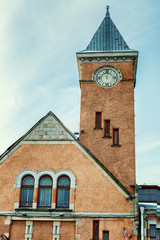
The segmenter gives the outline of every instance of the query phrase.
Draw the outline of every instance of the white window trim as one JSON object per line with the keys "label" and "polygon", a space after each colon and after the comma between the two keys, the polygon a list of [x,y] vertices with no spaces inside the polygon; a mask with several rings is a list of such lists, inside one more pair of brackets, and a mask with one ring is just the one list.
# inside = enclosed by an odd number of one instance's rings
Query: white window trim
{"label": "white window trim", "polygon": [[[26,221],[25,235],[25,240],[29,240],[27,239],[32,240],[33,226],[33,221]],[[29,227],[29,232],[28,230]]]}
{"label": "white window trim", "polygon": [[26,169],[22,171],[17,175],[15,186],[14,185],[15,189],[17,188],[21,188],[21,184],[22,180],[25,175],[30,175],[34,177],[34,188],[38,188],[39,183],[39,179],[44,175],[48,175],[52,178],[53,184],[52,188],[57,188],[57,182],[58,178],[62,175],[65,175],[69,177],[70,179],[70,189],[76,189],[76,178],[74,174],[74,173],[69,170],[65,169],[60,170],[56,172],[55,172],[51,170],[45,169],[38,172],[34,171],[36,170],[28,169]]}
{"label": "white window trim", "polygon": [[54,221],[53,224],[53,240],[59,240],[60,238],[60,227],[61,223],[57,221]]}

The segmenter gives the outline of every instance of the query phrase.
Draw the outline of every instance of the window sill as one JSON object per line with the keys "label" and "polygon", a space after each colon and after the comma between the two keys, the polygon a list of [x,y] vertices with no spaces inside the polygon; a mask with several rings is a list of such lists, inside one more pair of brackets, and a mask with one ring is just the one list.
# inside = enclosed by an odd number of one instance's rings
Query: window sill
{"label": "window sill", "polygon": [[95,130],[103,130],[103,128],[92,128]]}
{"label": "window sill", "polygon": [[68,208],[57,208],[55,209],[54,210],[54,211],[59,212],[65,212],[63,211],[68,212],[72,212],[74,211]]}
{"label": "window sill", "polygon": [[104,136],[101,138],[112,138],[112,136]]}
{"label": "window sill", "polygon": [[34,209],[30,207],[21,207],[14,210],[17,211],[27,211],[25,212],[29,211],[36,212],[42,211],[40,212],[73,212],[73,210],[68,208],[52,208],[46,207],[42,208],[44,207],[39,207],[35,209]]}
{"label": "window sill", "polygon": [[111,147],[121,147],[121,145],[119,144],[112,144]]}
{"label": "window sill", "polygon": [[34,211],[33,207],[27,207],[21,206],[23,207],[20,206],[19,208],[15,208],[15,211],[20,211],[23,210],[21,211],[26,210],[32,211],[33,209]]}

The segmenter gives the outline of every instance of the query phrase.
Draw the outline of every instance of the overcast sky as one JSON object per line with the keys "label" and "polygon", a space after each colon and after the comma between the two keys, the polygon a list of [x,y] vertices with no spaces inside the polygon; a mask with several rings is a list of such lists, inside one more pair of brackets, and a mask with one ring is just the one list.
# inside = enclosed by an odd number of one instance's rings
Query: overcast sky
{"label": "overcast sky", "polygon": [[80,94],[77,61],[75,53],[86,48],[92,37],[105,16],[107,3],[110,7],[110,13],[113,21],[121,33],[130,48],[139,51],[137,82],[135,90],[136,152],[137,183],[141,184],[145,183],[150,184],[160,185],[160,73],[160,63],[159,59],[160,51],[160,0],[87,0],[63,0],[59,1],[53,0],[0,0],[0,155],[13,143],[25,133],[40,119],[51,110],[73,132],[79,130],[79,116]]}

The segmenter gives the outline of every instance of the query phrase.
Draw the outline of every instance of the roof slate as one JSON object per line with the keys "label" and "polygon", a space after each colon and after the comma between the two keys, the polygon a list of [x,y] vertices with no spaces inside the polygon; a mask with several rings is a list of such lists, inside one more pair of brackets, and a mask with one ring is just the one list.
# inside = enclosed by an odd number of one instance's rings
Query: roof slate
{"label": "roof slate", "polygon": [[107,5],[107,11],[106,15],[98,29],[94,35],[86,49],[84,51],[104,51],[123,50],[128,50],[129,48],[126,42],[125,41],[117,28],[110,17],[109,8]]}

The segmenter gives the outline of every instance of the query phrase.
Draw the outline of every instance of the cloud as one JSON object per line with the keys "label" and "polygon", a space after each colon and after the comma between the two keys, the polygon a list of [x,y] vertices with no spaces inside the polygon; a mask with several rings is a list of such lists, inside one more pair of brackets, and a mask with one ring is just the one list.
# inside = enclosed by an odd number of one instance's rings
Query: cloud
{"label": "cloud", "polygon": [[138,168],[137,173],[137,183],[142,185],[142,184],[146,183],[144,184],[153,185],[160,185],[160,181],[159,176],[160,166],[154,164],[150,164],[149,168],[148,166],[147,168],[144,164],[143,168]]}
{"label": "cloud", "polygon": [[152,132],[148,133],[143,136],[139,139],[137,139],[137,154],[140,155],[146,154],[150,152],[155,150],[156,148],[160,148],[160,133],[158,132]]}
{"label": "cloud", "polygon": [[[73,131],[78,130],[79,125],[80,93],[78,81],[78,73],[75,52],[85,49],[104,17],[106,10],[106,2],[94,0],[83,0],[79,1],[71,0],[66,1],[40,0],[29,1],[23,0],[6,0],[0,2],[0,43],[0,115],[0,154],[26,132],[42,117],[49,111],[53,111],[64,124]],[[107,0],[110,7],[111,17],[124,37],[128,44],[136,49],[144,49],[140,52],[139,65],[139,79],[137,79],[138,95],[137,111],[138,119],[136,145],[138,181],[142,183],[147,181],[151,183],[153,179],[159,181],[159,137],[160,133],[158,132],[159,126],[157,123],[159,118],[159,95],[154,91],[159,89],[158,74],[158,56],[159,48],[157,42],[160,35],[158,26],[159,22],[159,10],[160,2],[158,1],[154,4],[149,1],[143,0],[137,0],[133,1],[128,4],[128,0]],[[150,39],[147,36],[155,36]],[[157,55],[157,67],[155,61]],[[157,112],[153,116],[153,110]],[[138,113],[139,108],[142,114]]]}
{"label": "cloud", "polygon": [[149,132],[138,138],[136,142],[136,149],[137,177],[137,182],[140,184],[146,183],[147,184],[153,184],[160,185],[160,180],[159,176],[160,168],[160,137],[159,139],[160,133],[158,132]]}

